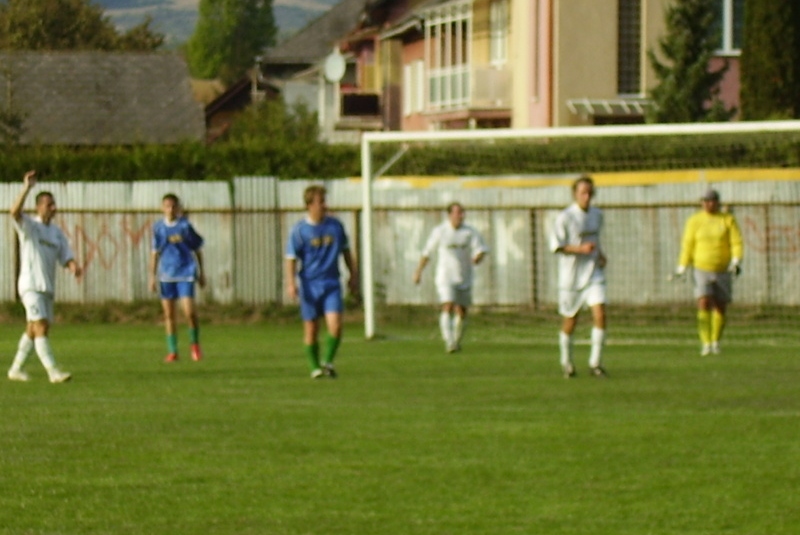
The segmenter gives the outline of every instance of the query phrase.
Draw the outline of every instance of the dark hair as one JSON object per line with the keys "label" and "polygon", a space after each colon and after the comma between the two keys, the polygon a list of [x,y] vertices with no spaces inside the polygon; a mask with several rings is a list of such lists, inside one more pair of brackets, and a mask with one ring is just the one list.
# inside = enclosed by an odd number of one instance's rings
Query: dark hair
{"label": "dark hair", "polygon": [[49,197],[50,199],[54,199],[54,197],[52,193],[48,191],[42,191],[37,194],[35,198],[35,202],[37,206],[40,204],[42,198],[45,197]]}
{"label": "dark hair", "polygon": [[327,191],[325,187],[320,185],[311,185],[305,189],[303,198],[306,206],[309,206],[317,195],[324,197],[326,195]]}
{"label": "dark hair", "polygon": [[167,200],[171,200],[172,202],[176,204],[180,204],[180,202],[179,198],[176,194],[172,193],[166,193],[162,198],[162,202]]}
{"label": "dark hair", "polygon": [[573,194],[577,191],[578,186],[582,183],[586,183],[591,187],[592,191],[592,197],[594,194],[595,187],[593,181],[591,177],[587,175],[582,175],[573,182],[572,186],[572,190]]}
{"label": "dark hair", "polygon": [[446,209],[448,214],[452,213],[453,210],[457,207],[462,209],[463,211],[463,205],[460,204],[462,203],[457,202],[453,202],[448,205]]}

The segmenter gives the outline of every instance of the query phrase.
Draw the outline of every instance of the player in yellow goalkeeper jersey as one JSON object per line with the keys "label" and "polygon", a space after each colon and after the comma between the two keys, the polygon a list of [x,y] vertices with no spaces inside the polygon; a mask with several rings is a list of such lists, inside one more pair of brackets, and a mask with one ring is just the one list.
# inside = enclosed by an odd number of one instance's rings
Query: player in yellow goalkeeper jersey
{"label": "player in yellow goalkeeper jersey", "polygon": [[708,189],[701,198],[703,209],[690,217],[685,224],[680,255],[676,275],[683,276],[689,266],[693,266],[694,295],[697,300],[697,312],[698,332],[702,344],[701,355],[715,354],[720,352],[720,341],[725,323],[726,308],[732,299],[732,279],[740,274],[743,255],[743,243],[741,231],[733,214],[720,211],[720,196],[716,190]]}

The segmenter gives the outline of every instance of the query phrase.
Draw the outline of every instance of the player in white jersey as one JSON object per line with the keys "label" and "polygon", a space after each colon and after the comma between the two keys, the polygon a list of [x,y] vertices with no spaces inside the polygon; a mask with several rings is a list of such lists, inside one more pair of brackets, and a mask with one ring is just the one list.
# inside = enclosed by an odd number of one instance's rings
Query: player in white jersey
{"label": "player in white jersey", "polygon": [[18,344],[18,350],[8,374],[9,379],[17,381],[28,381],[29,377],[22,368],[31,350],[35,350],[52,383],[63,383],[71,378],[70,374],[58,370],[48,339],[49,327],[53,320],[53,306],[55,287],[56,265],[64,266],[78,279],[82,274],[82,270],[75,260],[66,238],[58,226],[53,223],[56,210],[55,200],[50,192],[41,191],[36,197],[36,217],[31,217],[23,213],[23,206],[30,191],[36,184],[35,171],[29,171],[24,176],[22,190],[10,211],[20,243],[20,272],[18,282],[18,291],[26,312],[27,327]]}
{"label": "player in white jersey", "polygon": [[465,325],[467,310],[472,300],[473,266],[479,264],[488,252],[488,248],[479,232],[473,227],[464,223],[465,211],[461,204],[454,202],[447,207],[448,219],[433,229],[423,250],[421,259],[413,277],[414,284],[419,284],[424,269],[433,253],[437,254],[435,282],[441,307],[440,320],[440,327],[447,353],[458,352]]}
{"label": "player in white jersey", "polygon": [[600,234],[603,223],[603,213],[597,208],[590,205],[595,192],[593,180],[587,176],[582,176],[572,184],[574,203],[559,213],[555,221],[550,238],[550,250],[558,255],[558,302],[559,312],[563,319],[559,337],[560,360],[565,377],[572,377],[576,374],[573,358],[573,334],[581,308],[586,305],[591,309],[593,320],[589,363],[591,376],[605,377],[606,373],[602,365],[602,352],[605,341],[606,317],[605,313],[606,285],[604,270],[606,259],[600,244]]}

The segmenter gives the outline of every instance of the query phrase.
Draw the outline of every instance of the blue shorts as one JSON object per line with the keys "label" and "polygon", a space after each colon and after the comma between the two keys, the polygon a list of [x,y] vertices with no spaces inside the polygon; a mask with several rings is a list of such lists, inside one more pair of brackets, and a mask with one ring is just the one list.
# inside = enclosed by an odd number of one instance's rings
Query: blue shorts
{"label": "blue shorts", "polygon": [[341,284],[338,280],[326,280],[322,281],[301,282],[300,297],[300,302],[301,316],[304,321],[311,321],[332,312],[338,313],[342,313],[344,308],[343,304]]}
{"label": "blue shorts", "polygon": [[194,282],[190,281],[181,281],[179,282],[160,282],[160,295],[162,299],[170,299],[170,300],[187,297],[192,298],[195,296]]}

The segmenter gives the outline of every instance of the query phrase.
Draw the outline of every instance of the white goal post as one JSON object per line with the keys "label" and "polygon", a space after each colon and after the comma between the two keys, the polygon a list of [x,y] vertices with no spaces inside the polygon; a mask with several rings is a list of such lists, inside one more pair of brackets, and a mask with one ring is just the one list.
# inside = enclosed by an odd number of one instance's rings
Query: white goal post
{"label": "white goal post", "polygon": [[[592,138],[605,137],[628,138],[651,136],[667,136],[729,134],[800,132],[800,121],[764,121],[758,122],[705,123],[574,127],[523,129],[496,129],[407,132],[371,132],[363,134],[361,140],[361,173],[362,195],[361,244],[360,259],[363,297],[365,338],[372,339],[376,334],[376,307],[375,252],[373,220],[373,186],[376,179],[386,175],[396,163],[404,158],[409,145],[427,145],[448,142],[461,142],[481,144],[504,141],[532,142],[565,138]],[[373,158],[376,147],[395,143],[396,148],[376,170]]]}

